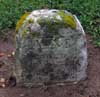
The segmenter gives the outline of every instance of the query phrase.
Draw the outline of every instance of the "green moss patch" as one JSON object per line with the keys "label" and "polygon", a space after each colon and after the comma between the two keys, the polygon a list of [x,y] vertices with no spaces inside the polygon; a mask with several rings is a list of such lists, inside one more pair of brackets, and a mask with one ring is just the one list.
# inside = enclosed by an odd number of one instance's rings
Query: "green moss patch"
{"label": "green moss patch", "polygon": [[54,17],[55,18],[49,19],[51,18],[42,18],[38,19],[38,21],[36,22],[40,23],[38,24],[42,26],[40,27],[46,27],[46,31],[47,33],[51,33],[55,35],[58,34],[58,28],[60,28],[64,26],[62,21]]}
{"label": "green moss patch", "polygon": [[23,23],[26,18],[30,13],[31,12],[28,12],[26,13],[22,16],[21,17],[19,21],[17,22],[16,27],[16,31],[17,33],[19,29],[23,24]]}
{"label": "green moss patch", "polygon": [[39,37],[40,36],[40,32],[32,32],[31,34],[33,38],[35,37]]}
{"label": "green moss patch", "polygon": [[27,32],[27,30],[24,30],[22,33],[22,37],[25,37]]}
{"label": "green moss patch", "polygon": [[65,13],[63,10],[62,11],[58,11],[58,13],[61,17],[63,20],[64,24],[69,26],[73,29],[77,28],[76,27],[76,23],[74,19],[74,16],[70,14]]}

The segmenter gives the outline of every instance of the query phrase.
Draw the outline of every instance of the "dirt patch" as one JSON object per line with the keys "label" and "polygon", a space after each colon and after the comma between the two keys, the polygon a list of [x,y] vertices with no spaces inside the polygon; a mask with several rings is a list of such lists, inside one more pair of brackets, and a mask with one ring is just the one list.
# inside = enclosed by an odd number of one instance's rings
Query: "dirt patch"
{"label": "dirt patch", "polygon": [[[91,42],[91,38],[88,34],[87,36],[87,40],[88,54],[88,68],[87,70],[88,76],[86,80],[82,81],[75,85],[71,85],[57,86],[42,87],[28,88],[11,87],[10,86],[8,87],[2,88],[1,86],[0,91],[0,97],[100,97],[100,48],[96,48]],[[3,62],[3,66],[2,63],[1,63],[0,68],[0,77],[5,77],[3,78],[8,79],[10,74],[11,74],[11,66],[14,60],[13,56],[10,56],[13,50],[14,50],[13,43],[14,42],[9,41],[5,41],[1,40],[0,43],[0,52],[4,53],[5,54],[0,57],[0,62],[2,62]]]}

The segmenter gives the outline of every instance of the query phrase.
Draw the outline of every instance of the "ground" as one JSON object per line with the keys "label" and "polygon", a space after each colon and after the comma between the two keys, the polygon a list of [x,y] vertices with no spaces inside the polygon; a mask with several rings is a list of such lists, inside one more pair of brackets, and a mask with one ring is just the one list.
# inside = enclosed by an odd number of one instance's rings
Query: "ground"
{"label": "ground", "polygon": [[[56,86],[42,87],[26,88],[22,87],[24,88],[16,87],[18,86],[13,87],[9,84],[6,84],[6,88],[5,85],[3,89],[2,84],[1,82],[0,85],[0,97],[100,97],[100,48],[95,47],[92,43],[92,39],[91,39],[90,35],[87,35],[87,40],[88,56],[88,65],[87,72],[88,78],[83,81],[79,82],[78,84],[74,84],[70,85],[68,84],[61,86]],[[11,38],[10,40],[7,39],[3,39],[5,40],[0,40],[0,78],[2,78],[9,79],[9,75],[11,74],[12,65],[14,64],[14,58],[12,54],[11,54],[14,50],[14,43]]]}

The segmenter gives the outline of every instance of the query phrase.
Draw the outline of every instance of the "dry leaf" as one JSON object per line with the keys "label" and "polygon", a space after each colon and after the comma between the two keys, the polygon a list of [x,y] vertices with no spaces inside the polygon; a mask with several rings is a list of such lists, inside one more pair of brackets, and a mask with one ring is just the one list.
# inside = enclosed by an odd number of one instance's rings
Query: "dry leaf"
{"label": "dry leaf", "polygon": [[6,79],[4,78],[0,78],[0,87],[5,88],[6,86]]}
{"label": "dry leaf", "polygon": [[0,57],[4,56],[5,54],[4,53],[0,53]]}
{"label": "dry leaf", "polygon": [[14,50],[12,53],[13,57],[15,54]]}
{"label": "dry leaf", "polygon": [[13,56],[10,54],[8,54],[7,57],[9,57],[9,58]]}
{"label": "dry leaf", "polygon": [[0,85],[4,88],[7,86],[4,84]]}
{"label": "dry leaf", "polygon": [[4,83],[6,81],[5,78],[0,78],[0,83]]}

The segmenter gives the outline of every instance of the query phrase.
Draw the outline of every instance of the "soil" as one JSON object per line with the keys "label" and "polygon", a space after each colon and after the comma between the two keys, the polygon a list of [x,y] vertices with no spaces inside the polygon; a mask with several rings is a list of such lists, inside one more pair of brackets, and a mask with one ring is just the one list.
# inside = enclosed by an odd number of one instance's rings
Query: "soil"
{"label": "soil", "polygon": [[[87,39],[88,57],[88,65],[87,72],[88,78],[83,81],[78,82],[80,83],[69,85],[68,84],[61,86],[51,86],[45,87],[47,86],[41,87],[43,86],[39,87],[30,88],[18,87],[16,86],[14,87],[11,86],[14,84],[10,85],[6,83],[6,86],[2,86],[2,83],[0,83],[1,87],[0,88],[0,97],[100,97],[100,48],[95,47],[92,43],[92,39],[89,34],[88,36],[87,34]],[[8,40],[6,39],[4,40],[0,40],[0,78],[9,79],[11,72],[12,66],[10,66],[14,64],[14,58],[12,54],[12,53],[14,50],[14,48],[12,40]]]}

